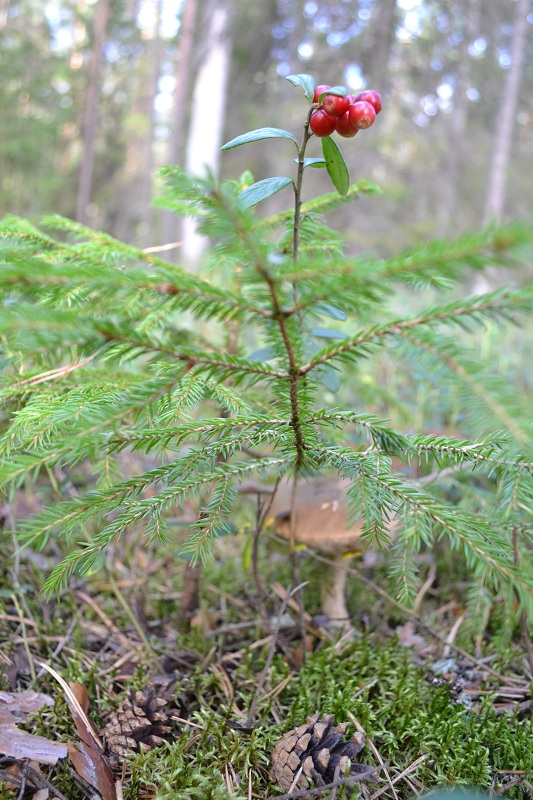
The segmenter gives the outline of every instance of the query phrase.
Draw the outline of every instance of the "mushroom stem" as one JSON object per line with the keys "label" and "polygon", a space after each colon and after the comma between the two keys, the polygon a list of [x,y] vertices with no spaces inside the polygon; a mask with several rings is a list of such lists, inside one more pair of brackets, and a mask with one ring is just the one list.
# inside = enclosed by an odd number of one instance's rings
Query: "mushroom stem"
{"label": "mushroom stem", "polygon": [[345,588],[348,564],[346,559],[338,556],[332,561],[331,572],[322,587],[321,597],[323,613],[328,616],[333,625],[342,626],[349,624],[349,616],[345,601]]}

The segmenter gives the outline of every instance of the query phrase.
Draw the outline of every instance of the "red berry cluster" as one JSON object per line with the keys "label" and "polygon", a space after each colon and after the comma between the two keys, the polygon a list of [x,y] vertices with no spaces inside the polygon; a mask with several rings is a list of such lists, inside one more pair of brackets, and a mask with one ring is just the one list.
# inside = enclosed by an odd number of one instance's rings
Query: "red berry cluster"
{"label": "red berry cluster", "polygon": [[[366,90],[355,96],[351,95],[339,96],[332,94],[326,94],[310,118],[310,128],[317,137],[325,137],[330,135],[335,131],[345,138],[350,138],[356,135],[360,129],[369,128],[374,122],[377,114],[381,111],[382,105],[380,94],[373,90]],[[328,85],[320,85],[315,88],[313,102],[319,104],[319,96],[332,87]]]}

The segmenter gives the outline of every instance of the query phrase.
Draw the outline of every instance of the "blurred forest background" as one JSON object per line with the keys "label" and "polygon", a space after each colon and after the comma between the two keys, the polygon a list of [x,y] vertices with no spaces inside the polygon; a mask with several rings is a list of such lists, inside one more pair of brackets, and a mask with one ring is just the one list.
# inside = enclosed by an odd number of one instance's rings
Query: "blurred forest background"
{"label": "blurred forest background", "polygon": [[[261,143],[218,157],[221,143],[254,127],[277,126],[299,133],[308,103],[282,76],[309,71],[319,83],[344,84],[354,93],[366,87],[382,92],[384,109],[375,127],[355,140],[340,141],[354,181],[370,178],[384,188],[384,199],[367,198],[339,214],[338,225],[345,229],[352,250],[371,249],[383,256],[425,238],[452,235],[495,219],[529,216],[533,162],[533,3],[523,0],[182,0],[0,0],[0,164],[0,214],[17,213],[36,219],[43,213],[57,212],[145,248],[174,242],[186,235],[173,215],[151,206],[162,190],[155,173],[161,165],[180,163],[197,172],[207,163],[224,177],[237,177],[248,168],[257,180],[280,173],[277,160],[285,164],[291,147],[284,141]],[[308,179],[307,196],[331,189],[319,170]],[[272,210],[292,203],[286,192],[271,200]]]}

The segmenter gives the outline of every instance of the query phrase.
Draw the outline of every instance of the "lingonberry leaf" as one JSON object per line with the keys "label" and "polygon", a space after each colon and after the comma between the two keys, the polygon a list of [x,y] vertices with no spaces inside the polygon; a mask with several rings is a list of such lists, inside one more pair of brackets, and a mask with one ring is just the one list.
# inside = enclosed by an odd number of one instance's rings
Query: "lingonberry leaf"
{"label": "lingonberry leaf", "polygon": [[274,357],[274,352],[273,348],[269,347],[264,347],[254,351],[249,355],[247,357],[249,361],[267,361]]}
{"label": "lingonberry leaf", "polygon": [[325,168],[326,164],[325,160],[320,158],[304,158],[304,168],[309,166],[313,168]]}
{"label": "lingonberry leaf", "polygon": [[339,374],[336,369],[327,364],[321,372],[319,379],[323,386],[330,392],[335,393],[339,390],[341,383]]}
{"label": "lingonberry leaf", "polygon": [[348,93],[347,89],[343,86],[337,86],[331,87],[319,95],[319,102],[321,102],[326,95],[346,96]]}
{"label": "lingonberry leaf", "polygon": [[309,336],[305,337],[304,347],[305,359],[311,360],[316,354],[321,349],[319,345],[314,339]]}
{"label": "lingonberry leaf", "polygon": [[[304,158],[304,168],[308,166],[314,168],[326,168],[326,163],[323,158]],[[298,159],[294,159],[294,163],[298,163]]]}
{"label": "lingonberry leaf", "polygon": [[231,140],[222,146],[220,150],[225,151],[237,147],[244,144],[253,142],[268,138],[281,138],[288,139],[294,142],[298,148],[298,144],[296,138],[293,134],[288,131],[278,128],[266,127],[247,132]]}
{"label": "lingonberry leaf", "polygon": [[306,98],[311,102],[313,102],[313,98],[315,87],[315,80],[311,75],[305,74],[288,75],[286,79],[295,86],[299,86],[303,87]]}
{"label": "lingonberry leaf", "polygon": [[314,307],[315,312],[320,314],[325,315],[338,320],[343,321],[347,319],[347,314],[340,309],[330,304],[322,303]]}
{"label": "lingonberry leaf", "polygon": [[333,329],[317,327],[312,329],[311,329],[310,333],[316,337],[338,339],[343,339],[347,338],[346,334],[340,331]]}
{"label": "lingonberry leaf", "polygon": [[264,179],[253,184],[245,190],[238,196],[240,200],[246,208],[254,206],[263,200],[273,195],[292,183],[292,179],[282,176]]}
{"label": "lingonberry leaf", "polygon": [[347,194],[349,189],[349,176],[347,167],[342,154],[337,144],[330,136],[322,138],[322,147],[327,170],[332,182],[339,194],[343,196]]}

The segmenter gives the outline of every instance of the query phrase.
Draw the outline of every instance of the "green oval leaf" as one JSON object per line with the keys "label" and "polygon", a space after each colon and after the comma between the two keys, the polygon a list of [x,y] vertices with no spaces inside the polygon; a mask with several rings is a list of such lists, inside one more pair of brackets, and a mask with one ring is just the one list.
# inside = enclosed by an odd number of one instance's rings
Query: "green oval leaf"
{"label": "green oval leaf", "polygon": [[265,179],[255,183],[238,195],[238,199],[243,203],[246,208],[252,207],[267,198],[273,195],[292,183],[292,179],[282,176]]}
{"label": "green oval leaf", "polygon": [[310,334],[316,337],[336,339],[345,339],[347,338],[346,334],[340,331],[333,329],[317,327],[310,330]]}
{"label": "green oval leaf", "polygon": [[[308,167],[317,168],[326,168],[326,163],[323,158],[304,158],[304,168]],[[298,163],[298,159],[294,159],[294,163]]]}
{"label": "green oval leaf", "polygon": [[338,320],[343,321],[347,319],[347,314],[340,309],[327,303],[322,303],[314,307],[314,312],[325,315]]}
{"label": "green oval leaf", "polygon": [[304,168],[309,166],[313,168],[325,168],[326,164],[325,160],[320,158],[304,158]]}
{"label": "green oval leaf", "polygon": [[315,80],[311,75],[305,74],[288,75],[286,79],[295,86],[299,86],[303,87],[306,98],[312,103],[315,87]]}
{"label": "green oval leaf", "polygon": [[342,154],[337,144],[330,136],[322,138],[322,147],[327,170],[333,184],[340,195],[344,196],[348,193],[349,187],[349,176],[347,167]]}
{"label": "green oval leaf", "polygon": [[294,142],[296,146],[298,146],[297,141],[294,135],[288,131],[281,129],[268,127],[254,130],[241,135],[229,141],[221,147],[222,151],[228,150],[244,144],[253,142],[268,138],[279,138],[288,139]]}
{"label": "green oval leaf", "polygon": [[273,348],[269,347],[265,347],[256,350],[247,356],[247,360],[252,361],[268,361],[274,357],[274,353]]}
{"label": "green oval leaf", "polygon": [[334,368],[327,364],[321,372],[319,380],[328,391],[335,393],[340,389],[341,383],[339,373]]}
{"label": "green oval leaf", "polygon": [[326,95],[346,96],[348,93],[347,89],[343,86],[339,86],[335,86],[325,91],[320,94],[318,99],[320,103]]}
{"label": "green oval leaf", "polygon": [[306,337],[304,344],[304,351],[306,359],[311,360],[316,353],[320,351],[320,347],[316,341],[312,338]]}
{"label": "green oval leaf", "polygon": [[329,94],[333,94],[339,96],[346,96],[348,93],[346,87],[339,85],[330,88],[327,93]]}

